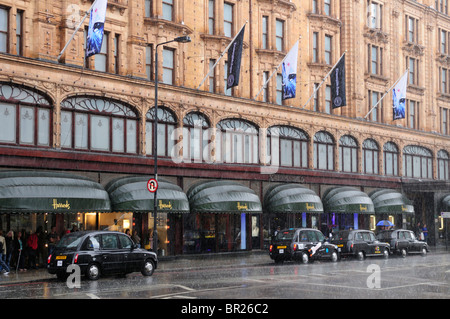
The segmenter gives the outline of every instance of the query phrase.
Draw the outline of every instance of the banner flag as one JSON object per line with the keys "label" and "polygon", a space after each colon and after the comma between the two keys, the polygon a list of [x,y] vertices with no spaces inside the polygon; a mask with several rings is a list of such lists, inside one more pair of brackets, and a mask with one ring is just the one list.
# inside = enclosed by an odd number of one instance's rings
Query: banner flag
{"label": "banner flag", "polygon": [[104,32],[104,27],[106,16],[107,4],[107,0],[97,0],[92,7],[90,14],[90,19],[87,38],[86,41],[86,58],[96,54],[100,53],[102,45]]}
{"label": "banner flag", "polygon": [[299,42],[298,40],[288,53],[282,64],[282,100],[290,99],[291,98],[295,98],[296,94],[296,78],[297,70],[298,50],[298,46]]}
{"label": "banner flag", "polygon": [[335,67],[331,74],[331,94],[332,108],[338,108],[346,105],[346,101],[345,78],[345,55],[339,62]]}
{"label": "banner flag", "polygon": [[245,28],[245,24],[239,34],[235,38],[228,50],[228,59],[227,82],[227,90],[239,84],[239,80],[241,63],[241,59],[243,47],[243,41]]}
{"label": "banner flag", "polygon": [[393,120],[401,119],[405,118],[405,110],[406,96],[407,86],[408,74],[409,70],[406,70],[404,74],[394,87],[392,91],[393,95]]}

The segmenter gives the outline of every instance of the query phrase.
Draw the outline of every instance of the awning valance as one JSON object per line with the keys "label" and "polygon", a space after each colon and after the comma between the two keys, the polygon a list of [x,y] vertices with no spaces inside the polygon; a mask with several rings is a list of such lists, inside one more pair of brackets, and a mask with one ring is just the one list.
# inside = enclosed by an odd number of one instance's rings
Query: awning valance
{"label": "awning valance", "polygon": [[388,189],[381,189],[371,192],[369,195],[373,202],[375,209],[375,214],[414,214],[414,209],[413,202],[400,192],[394,190]]}
{"label": "awning valance", "polygon": [[322,201],[324,207],[324,211],[328,213],[350,213],[371,214],[375,213],[373,202],[369,196],[363,192],[355,188],[351,187],[334,187],[325,191],[323,196]]}
{"label": "awning valance", "polygon": [[[106,190],[109,194],[111,201],[111,207],[113,211],[142,212],[152,212],[154,209],[154,195],[147,190],[147,183],[150,177],[140,176],[131,176],[129,177],[119,178],[112,181],[106,186]],[[180,187],[166,180],[158,178],[157,203],[157,213],[189,213],[189,204],[186,195]]]}
{"label": "awning valance", "polygon": [[196,213],[262,213],[262,206],[259,198],[253,190],[234,181],[219,180],[217,181],[212,181],[202,182],[194,185],[188,190],[187,194],[189,201],[191,212]]}
{"label": "awning valance", "polygon": [[110,203],[108,194],[104,189],[101,184],[94,182],[87,178],[75,175],[65,173],[40,171],[5,171],[0,173],[0,212],[15,213],[29,212],[42,213],[63,213],[86,212],[106,212],[110,211]]}
{"label": "awning valance", "polygon": [[298,184],[289,183],[287,184],[276,185],[269,188],[266,193],[264,199],[264,211],[270,213],[301,213],[305,212],[312,213],[323,213],[323,206],[320,197],[312,190]]}

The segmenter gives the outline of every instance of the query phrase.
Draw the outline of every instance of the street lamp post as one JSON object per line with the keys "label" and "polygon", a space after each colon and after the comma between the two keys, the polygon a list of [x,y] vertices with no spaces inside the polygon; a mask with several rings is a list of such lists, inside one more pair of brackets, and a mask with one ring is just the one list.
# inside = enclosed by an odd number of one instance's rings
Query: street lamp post
{"label": "street lamp post", "polygon": [[[181,36],[183,37],[178,37],[172,40],[157,44],[155,51],[155,96],[154,117],[153,138],[154,142],[153,146],[154,162],[154,177],[158,182],[157,167],[157,136],[158,114],[158,48],[159,46],[173,42],[186,43],[191,42],[190,36]],[[153,216],[154,220],[153,235],[153,245],[152,249],[156,254],[158,245],[157,240],[158,240],[157,233],[157,188],[154,194],[154,199]]]}

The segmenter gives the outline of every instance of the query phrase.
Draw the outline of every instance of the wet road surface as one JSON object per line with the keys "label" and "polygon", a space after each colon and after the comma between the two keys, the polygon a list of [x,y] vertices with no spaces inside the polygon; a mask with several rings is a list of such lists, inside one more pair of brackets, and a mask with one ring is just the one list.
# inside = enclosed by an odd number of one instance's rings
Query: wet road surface
{"label": "wet road surface", "polygon": [[[254,264],[239,264],[239,259],[235,258],[236,263],[207,267],[188,267],[169,269],[164,269],[164,262],[161,263],[161,271],[157,269],[152,277],[145,277],[138,273],[129,274],[125,277],[108,276],[96,281],[81,279],[79,288],[69,288],[65,282],[61,282],[53,278],[29,282],[0,282],[0,299],[16,298],[106,299],[110,298],[131,299],[217,299],[327,298],[450,298],[450,254],[430,254],[425,257],[418,256],[381,258],[368,258],[363,261],[347,259],[334,263],[325,261],[308,264],[286,263],[276,266],[268,256],[262,255]],[[195,261],[196,265],[203,261]]]}

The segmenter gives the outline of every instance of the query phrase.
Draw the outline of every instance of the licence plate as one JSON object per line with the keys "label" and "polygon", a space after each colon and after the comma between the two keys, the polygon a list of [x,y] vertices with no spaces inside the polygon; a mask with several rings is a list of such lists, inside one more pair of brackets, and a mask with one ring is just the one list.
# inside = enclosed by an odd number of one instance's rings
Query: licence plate
{"label": "licence plate", "polygon": [[277,249],[285,249],[288,247],[286,246],[277,246]]}
{"label": "licence plate", "polygon": [[279,253],[282,254],[284,253],[284,249],[279,249]]}
{"label": "licence plate", "polygon": [[56,258],[54,259],[59,260],[64,260],[68,257],[66,256],[62,256],[64,255],[60,256],[56,256]]}
{"label": "licence plate", "polygon": [[343,246],[343,244],[339,244],[336,246],[342,248]]}

